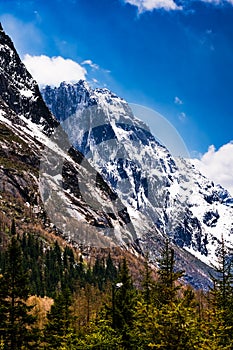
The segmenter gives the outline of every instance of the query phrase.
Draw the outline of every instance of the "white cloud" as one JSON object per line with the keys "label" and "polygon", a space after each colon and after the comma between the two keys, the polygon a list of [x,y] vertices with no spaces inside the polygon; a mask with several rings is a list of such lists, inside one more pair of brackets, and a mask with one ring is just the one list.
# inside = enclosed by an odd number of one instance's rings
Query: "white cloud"
{"label": "white cloud", "polygon": [[[177,4],[175,0],[123,0],[124,2],[132,5],[137,7],[140,14],[141,13],[147,11],[151,11],[157,9],[163,9],[167,11],[176,10],[182,10],[187,6],[185,5],[189,5],[191,1],[195,1],[193,0],[183,0],[182,2],[183,6]],[[215,5],[223,5],[228,3],[229,4],[233,5],[233,0],[195,0],[200,2],[207,3]]]}
{"label": "white cloud", "polygon": [[220,184],[231,193],[233,197],[233,141],[224,145],[217,150],[215,148],[212,144],[206,153],[202,155],[201,159],[194,159],[192,160],[195,166],[199,169],[201,173],[209,178],[215,182],[215,183]]}
{"label": "white cloud", "polygon": [[84,61],[80,64],[85,65],[89,65],[92,69],[99,70],[99,66],[96,64],[92,62],[94,61],[90,60],[86,60]]}
{"label": "white cloud", "polygon": [[178,105],[182,105],[183,103],[183,102],[180,98],[176,96],[174,99],[174,103]]}
{"label": "white cloud", "polygon": [[127,3],[133,5],[137,7],[140,13],[146,11],[151,11],[155,9],[163,9],[168,11],[171,10],[180,10],[183,8],[182,7],[177,5],[174,0],[124,0],[126,4]]}
{"label": "white cloud", "polygon": [[85,81],[87,72],[81,65],[74,61],[70,59],[65,59],[61,56],[55,57],[49,57],[44,55],[36,56],[32,56],[27,53],[24,57],[23,62],[33,77],[41,86],[45,85],[49,85],[58,86],[63,81],[72,82],[76,82],[81,79]]}

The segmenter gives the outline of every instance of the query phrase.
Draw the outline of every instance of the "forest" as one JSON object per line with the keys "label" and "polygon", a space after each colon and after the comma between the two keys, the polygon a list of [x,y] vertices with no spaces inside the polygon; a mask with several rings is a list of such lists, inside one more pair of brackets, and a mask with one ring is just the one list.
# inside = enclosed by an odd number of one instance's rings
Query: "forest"
{"label": "forest", "polygon": [[216,268],[217,274],[211,277],[212,283],[208,291],[196,290],[181,281],[185,271],[177,270],[175,253],[168,240],[161,249],[157,270],[152,269],[149,259],[145,257],[142,268],[140,268],[140,282],[135,281],[131,273],[127,259],[123,257],[117,264],[110,253],[103,255],[97,255],[91,263],[71,246],[59,244],[59,239],[50,244],[41,236],[26,232],[19,234],[14,219],[10,227],[6,227],[1,235],[0,248],[0,349],[14,350],[21,349],[81,350],[90,349],[158,349],[167,350],[178,349],[229,350],[233,348],[233,286],[232,259],[222,240]]}

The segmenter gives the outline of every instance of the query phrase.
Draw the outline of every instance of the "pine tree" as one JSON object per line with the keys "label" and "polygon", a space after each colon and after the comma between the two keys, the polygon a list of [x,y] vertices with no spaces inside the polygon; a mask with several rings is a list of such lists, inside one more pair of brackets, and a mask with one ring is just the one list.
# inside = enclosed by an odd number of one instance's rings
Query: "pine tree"
{"label": "pine tree", "polygon": [[125,258],[120,266],[117,280],[118,282],[112,284],[112,325],[113,329],[117,329],[120,333],[122,337],[123,343],[126,348],[130,348],[130,329],[133,323],[134,312],[136,301],[136,297],[135,292],[127,263]]}
{"label": "pine tree", "polygon": [[174,249],[170,245],[168,240],[166,240],[165,245],[161,252],[161,257],[158,261],[159,265],[158,274],[158,281],[156,285],[155,301],[157,306],[161,306],[165,304],[168,304],[175,301],[177,296],[177,292],[180,288],[177,282],[182,276],[184,272],[175,270],[175,258]]}
{"label": "pine tree", "polygon": [[116,280],[117,274],[117,268],[115,266],[111,257],[111,255],[109,252],[106,262],[106,267],[105,276],[105,280],[108,281],[114,282]]}
{"label": "pine tree", "polygon": [[116,330],[112,329],[111,324],[105,319],[99,318],[96,322],[92,323],[89,328],[85,335],[77,339],[74,348],[65,348],[64,350],[78,349],[81,350],[87,349],[104,350],[120,350],[129,349],[129,347],[124,347],[121,336]]}
{"label": "pine tree", "polygon": [[23,266],[25,271],[29,271],[30,286],[30,290],[33,295],[37,295],[44,296],[45,291],[44,290],[44,259],[43,244],[39,240],[37,236],[36,238],[31,234],[26,234],[24,233],[20,241],[22,249],[23,255]]}
{"label": "pine tree", "polygon": [[58,292],[54,300],[54,304],[52,305],[51,310],[47,316],[48,322],[45,328],[44,333],[44,340],[46,345],[46,349],[50,349],[52,350],[59,349],[64,342],[67,337],[71,327],[72,319],[70,308],[72,302],[70,290],[67,288],[59,293]]}
{"label": "pine tree", "polygon": [[52,249],[48,249],[46,253],[45,262],[45,290],[47,295],[53,297],[56,291],[60,289],[61,289],[63,277],[62,264],[62,255],[61,250],[57,241],[56,241],[54,246]]}
{"label": "pine tree", "polygon": [[99,290],[103,290],[103,286],[105,281],[105,268],[104,259],[101,259],[98,255],[95,261],[95,262],[95,263],[93,267],[93,275],[95,283],[98,286]]}
{"label": "pine tree", "polygon": [[25,345],[27,349],[32,345],[33,347],[34,336],[32,327],[35,319],[31,314],[30,316],[31,307],[27,306],[26,301],[29,296],[29,282],[27,274],[23,271],[22,256],[22,251],[16,233],[15,221],[13,219],[11,229],[11,238],[6,255],[6,266],[4,274],[1,278],[0,289],[0,294],[1,328],[0,326],[1,337],[4,341],[4,349],[12,349],[10,350],[22,349]]}
{"label": "pine tree", "polygon": [[72,293],[73,292],[75,291],[75,288],[78,277],[76,273],[75,266],[75,260],[73,252],[73,250],[67,246],[66,246],[63,253],[62,266],[63,266],[62,277],[62,289],[66,288],[68,287]]}
{"label": "pine tree", "polygon": [[154,290],[155,288],[155,282],[152,278],[152,271],[149,265],[148,257],[147,255],[144,263],[144,267],[142,285],[142,293],[143,301],[146,305],[147,309],[148,309],[150,304],[152,303]]}
{"label": "pine tree", "polygon": [[173,349],[196,349],[200,350],[201,337],[198,324],[199,320],[196,305],[194,292],[189,288],[179,292],[180,296],[177,295],[178,287],[175,283],[182,272],[174,272],[175,265],[175,261],[173,253],[167,244],[164,249],[160,262],[160,273],[158,281],[154,281],[151,276],[151,271],[146,260],[145,265],[144,277],[142,285],[143,287],[141,297],[138,301],[134,317],[134,321],[131,333],[131,340],[135,348],[140,349],[146,349],[153,348],[166,350]]}
{"label": "pine tree", "polygon": [[217,276],[212,276],[213,287],[211,291],[211,296],[210,300],[213,308],[212,313],[212,319],[218,324],[219,332],[219,346],[227,346],[228,344],[232,344],[233,340],[233,274],[232,267],[233,259],[232,255],[225,245],[224,240],[222,236],[222,241],[218,259],[218,266],[214,267],[217,273]]}

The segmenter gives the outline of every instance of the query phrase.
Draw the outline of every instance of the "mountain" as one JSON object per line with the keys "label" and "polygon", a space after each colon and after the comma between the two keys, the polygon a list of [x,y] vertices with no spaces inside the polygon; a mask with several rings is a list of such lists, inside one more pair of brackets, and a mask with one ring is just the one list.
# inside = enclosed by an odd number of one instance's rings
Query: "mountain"
{"label": "mountain", "polygon": [[17,114],[31,120],[34,123],[41,126],[41,128],[46,134],[50,134],[54,127],[55,127],[59,124],[49,111],[43,101],[37,84],[35,81],[25,68],[18,55],[10,38],[5,34],[0,23],[0,62],[1,66],[0,71],[0,97],[6,102],[7,106]]}
{"label": "mountain", "polygon": [[135,117],[127,102],[107,89],[91,89],[86,82],[80,81],[79,83],[73,84],[62,83],[58,88],[46,87],[42,90],[43,97],[48,107],[62,124],[75,148],[84,154],[95,168],[119,197],[127,209],[134,225],[137,237],[144,251],[148,249],[152,256],[156,256],[158,247],[157,241],[163,237],[169,237],[175,245],[185,252],[189,252],[203,262],[210,266],[216,259],[223,235],[227,245],[231,245],[233,234],[233,215],[232,198],[228,192],[205,177],[193,166],[189,160],[173,157],[166,147],[160,144],[151,133],[148,127],[142,121]]}
{"label": "mountain", "polygon": [[[24,229],[32,225],[60,235],[68,241],[77,246],[84,245],[88,246],[107,247],[116,244],[128,246],[129,241],[133,246],[135,233],[128,213],[124,205],[120,203],[116,195],[99,174],[95,173],[97,180],[92,178],[93,169],[80,152],[71,147],[67,136],[56,119],[49,110],[43,100],[36,82],[28,72],[19,57],[11,40],[0,27],[0,140],[0,203],[2,222],[7,222],[14,217],[19,227]],[[119,208],[114,204],[119,202]],[[139,249],[136,245],[134,249]]]}
{"label": "mountain", "polygon": [[[185,166],[190,167],[188,175],[180,170],[177,160],[172,157],[166,148],[157,142],[146,125],[134,117],[127,103],[106,89],[92,90],[84,81],[74,85],[62,84],[59,89],[46,88],[43,94],[48,106],[44,103],[38,86],[21,61],[11,40],[0,27],[0,179],[0,206],[1,210],[0,233],[4,233],[3,227],[9,227],[11,219],[14,218],[19,232],[35,232],[39,235],[58,235],[76,247],[84,247],[89,252],[91,247],[103,248],[120,247],[122,255],[125,251],[133,253],[137,257],[148,252],[152,263],[156,262],[161,248],[168,236],[172,238],[178,267],[186,270],[185,279],[197,287],[207,287],[210,268],[203,260],[215,255],[209,240],[213,239],[216,248],[221,236],[214,236],[214,224],[218,229],[219,221],[226,232],[231,210],[231,198],[224,190],[214,185],[197,173],[199,183],[193,193],[198,196],[194,206],[179,199],[180,190],[189,180],[189,174],[196,171],[182,160]],[[199,213],[193,213],[195,209],[206,214],[204,221]],[[56,115],[57,119],[51,114],[50,109]],[[227,220],[223,223],[224,214]],[[207,206],[202,208],[202,202]]]}

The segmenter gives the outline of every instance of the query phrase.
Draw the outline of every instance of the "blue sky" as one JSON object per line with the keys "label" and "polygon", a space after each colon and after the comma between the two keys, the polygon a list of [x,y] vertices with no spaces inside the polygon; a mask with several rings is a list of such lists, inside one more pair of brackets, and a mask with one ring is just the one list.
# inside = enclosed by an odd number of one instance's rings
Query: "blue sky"
{"label": "blue sky", "polygon": [[[233,0],[68,0],[64,1],[58,0],[0,0],[0,19],[6,32],[11,36],[22,58],[27,59],[34,69],[45,71],[46,57],[53,66],[62,67],[62,64],[73,65],[70,69],[71,74],[83,77],[96,86],[106,86],[128,101],[153,108],[173,124],[184,140],[191,155],[213,156],[211,161],[216,161],[216,153],[221,158],[222,147],[229,146],[229,156],[225,161],[226,173],[233,162],[232,154],[233,106],[232,98],[233,90]],[[52,57],[60,57],[60,63],[54,58],[51,62]],[[40,55],[46,56],[42,63]],[[216,147],[208,150],[212,144]]]}

